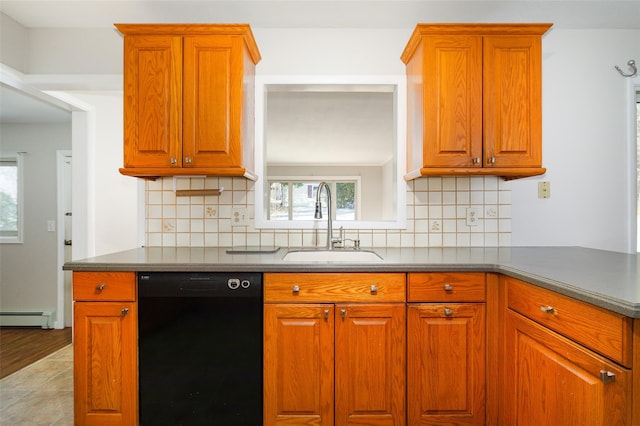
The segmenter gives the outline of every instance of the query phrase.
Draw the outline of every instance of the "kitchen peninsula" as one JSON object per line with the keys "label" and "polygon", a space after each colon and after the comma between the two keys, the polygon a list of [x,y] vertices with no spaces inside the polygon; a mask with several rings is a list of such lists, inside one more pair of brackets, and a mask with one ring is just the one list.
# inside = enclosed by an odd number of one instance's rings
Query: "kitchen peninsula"
{"label": "kitchen peninsula", "polygon": [[[108,391],[130,396],[137,404],[137,325],[136,272],[258,272],[264,276],[265,332],[264,425],[273,424],[302,414],[278,412],[279,405],[295,406],[308,389],[290,395],[281,392],[282,375],[278,345],[293,348],[308,347],[308,341],[298,346],[289,340],[296,332],[282,332],[281,312],[318,307],[318,318],[305,316],[304,324],[316,321],[320,327],[335,327],[336,344],[357,340],[357,330],[344,342],[345,319],[356,318],[362,324],[384,323],[401,334],[390,340],[379,337],[382,358],[393,357],[403,372],[401,381],[394,380],[386,394],[396,397],[376,399],[380,406],[367,413],[352,405],[373,403],[365,395],[337,398],[357,372],[342,378],[339,345],[335,350],[335,372],[331,373],[331,403],[322,396],[308,417],[323,424],[336,424],[383,415],[396,425],[463,420],[481,424],[517,424],[527,415],[543,423],[552,414],[573,425],[587,420],[594,424],[640,425],[640,374],[637,361],[640,353],[640,281],[639,256],[577,247],[449,248],[374,248],[382,260],[369,262],[283,261],[290,248],[232,250],[212,247],[191,248],[147,247],[69,262],[63,268],[74,271],[74,281],[81,282],[87,277],[114,281],[94,294],[93,306],[101,306],[101,298],[118,292],[118,274],[127,274],[123,281],[132,293],[107,300],[123,300],[112,319],[122,341],[106,342],[99,350],[116,346],[120,371],[107,375],[123,380]],[[76,387],[76,417],[80,424],[92,424],[102,413],[91,413],[91,383],[85,370],[95,357],[103,356],[81,348],[94,336],[76,334],[76,344],[85,359],[76,359],[76,381],[85,382],[80,391]],[[137,406],[129,407],[115,404],[108,415],[121,411],[118,424],[137,424]],[[443,389],[432,376],[444,369],[456,396],[442,399]],[[375,384],[385,383],[391,373],[383,368],[371,373]],[[548,399],[527,397],[528,403],[522,404],[523,395],[552,394]],[[415,354],[430,354],[420,362],[414,362]],[[444,343],[449,347],[446,354],[437,352]],[[298,321],[287,315],[288,326]],[[291,366],[290,374],[301,373]],[[465,348],[460,356],[454,349]]]}

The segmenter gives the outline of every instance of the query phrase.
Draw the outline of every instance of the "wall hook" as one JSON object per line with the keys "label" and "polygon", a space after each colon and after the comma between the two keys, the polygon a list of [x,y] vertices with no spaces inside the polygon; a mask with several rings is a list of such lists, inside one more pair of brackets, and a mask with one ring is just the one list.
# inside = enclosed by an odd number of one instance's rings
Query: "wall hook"
{"label": "wall hook", "polygon": [[638,71],[634,60],[632,59],[627,62],[628,67],[633,71],[629,74],[625,74],[616,64],[615,69],[624,77],[634,77],[636,76]]}

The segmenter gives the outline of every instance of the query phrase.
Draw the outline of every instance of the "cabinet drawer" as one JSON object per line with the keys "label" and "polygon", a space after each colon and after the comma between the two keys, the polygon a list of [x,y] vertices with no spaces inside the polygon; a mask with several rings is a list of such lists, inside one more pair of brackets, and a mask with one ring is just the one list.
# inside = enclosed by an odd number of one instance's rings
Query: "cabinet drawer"
{"label": "cabinet drawer", "polygon": [[408,302],[482,302],[486,300],[485,283],[485,273],[408,273]]}
{"label": "cabinet drawer", "polygon": [[73,298],[77,301],[136,301],[136,276],[135,272],[73,272]]}
{"label": "cabinet drawer", "polygon": [[405,302],[405,274],[401,273],[314,273],[304,274],[282,273],[265,273],[264,278],[264,302]]}
{"label": "cabinet drawer", "polygon": [[557,332],[575,341],[580,343],[605,356],[626,366],[631,367],[632,351],[632,322],[629,318],[548,290],[537,287],[509,277],[502,277],[507,286],[507,299],[508,307]]}

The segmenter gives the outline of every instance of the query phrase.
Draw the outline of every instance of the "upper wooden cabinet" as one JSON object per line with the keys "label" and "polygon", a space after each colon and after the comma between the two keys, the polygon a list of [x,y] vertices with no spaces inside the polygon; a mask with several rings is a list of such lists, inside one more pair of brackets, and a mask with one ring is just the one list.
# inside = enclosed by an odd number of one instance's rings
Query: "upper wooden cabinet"
{"label": "upper wooden cabinet", "polygon": [[119,169],[122,174],[140,177],[188,175],[243,176],[254,179],[254,74],[260,55],[249,26],[240,24],[228,25],[150,25],[116,24],[117,29],[124,35],[124,168]]}
{"label": "upper wooden cabinet", "polygon": [[422,176],[459,175],[493,175],[514,178],[543,174],[546,170],[542,166],[541,107],[541,37],[552,24],[418,24],[401,57],[406,66],[408,107],[407,172],[404,179],[409,180]]}

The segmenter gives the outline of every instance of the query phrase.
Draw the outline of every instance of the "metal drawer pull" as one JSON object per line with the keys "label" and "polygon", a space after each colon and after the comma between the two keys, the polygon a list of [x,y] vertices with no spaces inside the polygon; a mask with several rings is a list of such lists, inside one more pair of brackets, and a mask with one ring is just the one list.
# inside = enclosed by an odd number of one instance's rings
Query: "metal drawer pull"
{"label": "metal drawer pull", "polygon": [[371,293],[377,293],[378,289],[376,285],[371,285],[370,288]]}
{"label": "metal drawer pull", "polygon": [[450,284],[445,284],[444,286],[444,290],[448,292],[452,291],[453,290],[453,286]]}
{"label": "metal drawer pull", "polygon": [[329,310],[327,309],[325,309],[323,313],[324,314],[324,318],[327,319],[328,319],[329,315]]}
{"label": "metal drawer pull", "polygon": [[104,286],[106,285],[102,283],[100,284],[95,287],[96,291],[100,292],[104,290],[106,286]]}
{"label": "metal drawer pull", "polygon": [[341,309],[340,312],[342,318],[346,318],[346,313],[347,313],[346,309]]}
{"label": "metal drawer pull", "polygon": [[551,314],[555,313],[555,311],[554,307],[547,305],[549,306],[541,306],[540,308],[542,312]]}
{"label": "metal drawer pull", "polygon": [[297,293],[301,290],[300,289],[299,285],[295,285],[292,287],[292,291],[295,293]]}
{"label": "metal drawer pull", "polygon": [[615,373],[608,371],[604,370],[600,370],[600,377],[602,382],[605,383],[612,383],[616,381]]}
{"label": "metal drawer pull", "polygon": [[454,314],[453,310],[449,308],[445,308],[444,311],[444,315],[448,317],[450,317]]}
{"label": "metal drawer pull", "polygon": [[121,310],[121,314],[123,317],[129,313],[129,308],[124,308]]}

